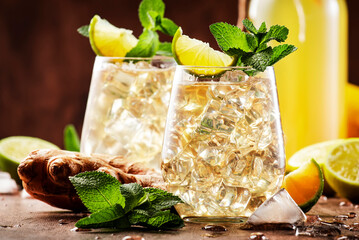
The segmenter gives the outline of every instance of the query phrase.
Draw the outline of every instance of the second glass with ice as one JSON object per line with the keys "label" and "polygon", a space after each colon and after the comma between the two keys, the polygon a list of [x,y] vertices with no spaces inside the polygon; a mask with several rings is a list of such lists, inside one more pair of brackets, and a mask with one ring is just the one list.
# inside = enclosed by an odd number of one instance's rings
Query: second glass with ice
{"label": "second glass with ice", "polygon": [[170,92],[176,63],[171,57],[135,58],[101,57],[97,56],[95,62],[85,117],[81,143],[81,151],[85,153],[97,153],[123,156],[127,160],[134,162],[140,162],[148,166],[159,170],[160,166],[160,156],[167,111],[170,96]]}

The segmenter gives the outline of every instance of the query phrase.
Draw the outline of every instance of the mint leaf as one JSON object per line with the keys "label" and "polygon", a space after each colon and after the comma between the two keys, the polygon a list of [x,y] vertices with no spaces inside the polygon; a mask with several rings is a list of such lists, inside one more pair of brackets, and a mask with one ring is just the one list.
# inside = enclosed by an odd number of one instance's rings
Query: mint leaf
{"label": "mint leaf", "polygon": [[64,133],[64,146],[65,150],[79,152],[80,150],[80,140],[78,136],[77,132],[73,124],[69,124],[65,126]]}
{"label": "mint leaf", "polygon": [[262,23],[258,31],[258,33],[266,33],[267,30],[265,22],[262,22]]}
{"label": "mint leaf", "polygon": [[[80,219],[75,225],[76,227],[83,228],[99,228],[110,227],[123,228],[127,228],[130,226],[129,222],[126,218],[122,218],[125,214],[124,210],[121,205],[117,204],[116,204],[112,207],[106,208],[99,211],[91,214],[90,216]],[[120,221],[115,221],[118,220],[121,219]]]}
{"label": "mint leaf", "polygon": [[253,50],[252,47],[254,41],[255,43],[254,37],[250,37],[248,38],[252,38],[250,46],[249,45],[246,37],[250,35],[243,32],[238,27],[222,22],[218,22],[220,23],[215,23],[211,25],[209,27],[212,34],[215,38],[219,46],[223,51],[227,53],[228,50],[233,49],[239,49],[246,52]]}
{"label": "mint leaf", "polygon": [[77,29],[77,32],[81,34],[81,35],[85,37],[89,37],[89,25],[84,25]]}
{"label": "mint leaf", "polygon": [[167,18],[162,18],[159,25],[158,30],[165,34],[173,37],[176,32],[178,28],[178,25],[177,25],[171,20]]}
{"label": "mint leaf", "polygon": [[270,65],[272,58],[273,51],[271,47],[270,47],[266,49],[265,50],[258,53],[250,53],[245,56],[242,58],[242,62],[247,66],[250,66],[258,70],[263,72],[266,68],[267,66],[271,66]]}
{"label": "mint leaf", "polygon": [[172,49],[172,44],[169,42],[161,42],[158,49],[156,53],[158,55],[169,56],[173,56]]}
{"label": "mint leaf", "polygon": [[244,27],[250,32],[254,34],[257,34],[258,32],[258,31],[254,25],[250,20],[246,19],[244,19],[243,22],[242,21]]}
{"label": "mint leaf", "polygon": [[144,0],[140,3],[139,10],[139,18],[142,25],[145,29],[149,29],[150,30],[155,28],[156,26],[156,19],[159,15],[161,19],[164,16],[165,6],[162,0]]}
{"label": "mint leaf", "polygon": [[159,47],[159,38],[158,34],[154,31],[146,29],[145,28],[143,32],[140,36],[137,45],[126,54],[126,57],[152,57],[157,51]]}
{"label": "mint leaf", "polygon": [[138,225],[146,223],[151,216],[151,213],[149,211],[142,209],[134,209],[133,212],[132,210],[128,216],[128,218],[129,222],[133,225]]}
{"label": "mint leaf", "polygon": [[282,44],[284,45],[280,45],[273,48],[273,55],[271,56],[271,60],[270,65],[272,65],[279,61],[280,60],[296,50],[298,49],[295,46],[286,44]]}
{"label": "mint leaf", "polygon": [[125,211],[126,213],[136,207],[140,202],[140,201],[144,195],[144,191],[141,185],[140,185],[136,183],[128,183],[130,184],[125,184],[120,186],[120,190],[123,197],[124,196],[126,200],[125,207]]}
{"label": "mint leaf", "polygon": [[278,42],[284,42],[287,38],[289,31],[285,26],[273,25],[275,26],[271,26],[269,31],[267,32],[263,38],[260,43],[260,45],[265,44],[270,41],[272,40],[276,40]]}
{"label": "mint leaf", "polygon": [[162,211],[158,212],[151,217],[146,221],[146,225],[150,226],[148,227],[163,229],[179,228],[184,226],[183,220],[181,219],[179,215],[175,214],[170,212],[170,210],[165,210],[167,211]]}
{"label": "mint leaf", "polygon": [[89,211],[94,212],[100,211],[100,210],[115,206],[117,204],[121,205],[123,209],[125,206],[125,198],[121,195],[120,188],[121,183],[115,178],[105,173],[96,171],[94,172],[84,172],[77,175],[69,178],[71,182],[74,186],[83,204],[87,207]]}
{"label": "mint leaf", "polygon": [[139,225],[151,228],[160,229],[170,229],[179,228],[184,226],[183,220],[176,214],[170,212],[170,210],[155,212],[148,211],[140,209],[134,209],[136,210],[132,211],[128,218],[130,223],[133,225]]}
{"label": "mint leaf", "polygon": [[170,208],[175,205],[179,203],[183,203],[183,201],[177,196],[173,195],[173,194],[160,189],[152,188],[145,188],[144,191],[149,194],[148,195],[148,200],[150,203],[150,208],[152,208],[157,211]]}

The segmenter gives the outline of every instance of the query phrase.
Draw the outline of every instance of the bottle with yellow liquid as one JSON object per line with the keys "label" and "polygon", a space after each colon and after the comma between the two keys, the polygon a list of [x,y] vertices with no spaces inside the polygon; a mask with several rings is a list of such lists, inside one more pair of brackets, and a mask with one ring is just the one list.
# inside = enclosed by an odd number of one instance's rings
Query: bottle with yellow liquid
{"label": "bottle with yellow liquid", "polygon": [[287,42],[296,46],[298,50],[283,61],[276,64],[275,69],[277,81],[280,108],[285,139],[287,159],[301,148],[314,143],[346,136],[345,84],[347,80],[347,8],[345,0],[251,0],[248,4],[247,17],[252,20],[258,28],[264,20],[268,26],[277,24],[287,26],[289,30],[289,37]]}

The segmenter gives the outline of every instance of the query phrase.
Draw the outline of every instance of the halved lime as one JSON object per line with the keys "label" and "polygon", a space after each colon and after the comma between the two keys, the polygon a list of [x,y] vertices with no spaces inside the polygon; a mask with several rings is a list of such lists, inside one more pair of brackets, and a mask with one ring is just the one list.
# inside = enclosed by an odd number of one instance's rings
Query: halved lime
{"label": "halved lime", "polygon": [[124,57],[131,49],[137,45],[138,39],[133,35],[131,30],[129,30],[122,28],[118,28],[109,23],[106,19],[101,19],[97,14],[91,20],[89,27],[89,38],[91,46],[93,50],[96,54],[101,56],[118,57]]}
{"label": "halved lime", "polygon": [[9,172],[12,178],[16,180],[18,183],[22,183],[18,176],[17,172],[17,168],[21,160],[22,160],[31,152],[38,149],[59,149],[57,146],[47,141],[38,138],[22,136],[14,136],[5,138],[0,141],[0,169],[4,171]]}
{"label": "halved lime", "polygon": [[321,168],[317,162],[313,158],[299,168],[285,176],[282,187],[286,189],[293,199],[304,212],[309,211],[316,203],[319,199],[322,194],[324,185],[324,181],[323,174]]}
{"label": "halved lime", "polygon": [[173,38],[172,45],[172,51],[175,59],[179,65],[200,66],[209,66],[214,68],[207,68],[199,69],[197,68],[191,72],[193,72],[198,75],[202,75],[206,76],[211,75],[215,75],[223,71],[223,69],[214,67],[226,67],[231,66],[235,63],[236,59],[222,52],[215,50],[209,46],[209,44],[182,34],[182,29],[179,27],[175,34]]}
{"label": "halved lime", "polygon": [[318,164],[321,165],[325,162],[326,158],[330,151],[333,147],[338,145],[345,141],[344,139],[335,139],[337,140],[332,140],[318,143],[308,146],[298,151],[289,159],[287,163],[287,167],[286,171],[291,172],[295,170],[304,164],[312,159],[315,159]]}
{"label": "halved lime", "polygon": [[325,162],[323,167],[326,178],[329,184],[339,195],[348,199],[354,203],[359,203],[359,138],[351,138],[353,139],[348,139],[344,142],[342,144],[338,145],[331,150]]}

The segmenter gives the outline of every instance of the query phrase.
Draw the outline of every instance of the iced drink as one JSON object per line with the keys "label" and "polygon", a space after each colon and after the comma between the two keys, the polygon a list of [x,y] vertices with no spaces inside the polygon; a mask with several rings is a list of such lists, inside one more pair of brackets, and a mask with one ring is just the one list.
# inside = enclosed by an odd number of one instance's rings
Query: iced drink
{"label": "iced drink", "polygon": [[81,151],[85,153],[98,153],[115,155],[119,155],[130,161],[141,162],[155,168],[159,169],[160,163],[160,155],[166,118],[175,63],[172,58],[157,57],[146,59],[110,58],[97,56],[95,63],[82,134]]}
{"label": "iced drink", "polygon": [[223,68],[224,72],[215,76],[204,78],[197,77],[192,74],[193,67],[178,66],[175,77],[168,116],[162,156],[162,172],[167,185],[167,190],[181,197],[186,204],[178,205],[177,210],[182,217],[202,217],[227,218],[247,217],[262,203],[279,190],[284,174],[285,159],[282,133],[273,68],[269,67],[266,72],[258,74],[254,77],[249,77],[239,67]]}

